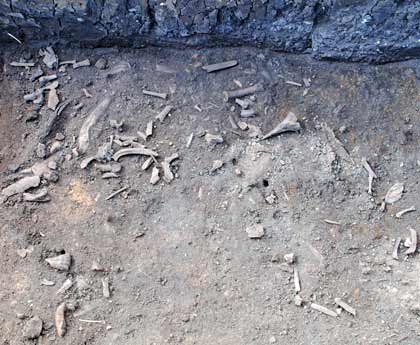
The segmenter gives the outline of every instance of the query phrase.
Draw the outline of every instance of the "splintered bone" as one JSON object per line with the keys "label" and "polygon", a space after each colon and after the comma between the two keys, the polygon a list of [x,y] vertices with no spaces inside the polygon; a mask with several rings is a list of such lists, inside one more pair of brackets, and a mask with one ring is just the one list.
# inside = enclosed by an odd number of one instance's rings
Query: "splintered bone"
{"label": "splintered bone", "polygon": [[160,93],[146,90],[142,90],[142,92],[145,96],[146,95],[159,98],[166,100],[167,97],[167,93]]}
{"label": "splintered bone", "polygon": [[90,133],[91,129],[96,123],[104,114],[108,108],[111,102],[111,97],[106,97],[102,102],[98,104],[85,120],[80,130],[78,141],[78,145],[80,153],[85,153],[88,149],[90,141]]}
{"label": "splintered bone", "polygon": [[414,206],[410,206],[412,207],[399,211],[400,212],[396,213],[396,218],[401,218],[403,215],[407,213],[416,211],[416,208]]}
{"label": "splintered bone", "polygon": [[254,85],[246,88],[230,91],[224,91],[223,93],[224,99],[226,102],[233,98],[237,98],[250,95],[264,90],[263,84],[262,83],[258,83]]}
{"label": "splintered bone", "polygon": [[113,155],[113,160],[117,161],[122,157],[128,155],[142,155],[149,156],[158,157],[158,153],[152,150],[142,147],[137,147],[135,148],[130,148],[122,149],[118,151]]}
{"label": "splintered bone", "polygon": [[162,123],[169,114],[173,109],[173,107],[169,105],[168,105],[156,116],[156,120],[157,119]]}
{"label": "splintered bone", "polygon": [[392,258],[396,260],[399,260],[398,256],[398,252],[400,244],[402,240],[401,237],[398,237],[395,242],[392,253]]}
{"label": "splintered bone", "polygon": [[336,313],[325,307],[314,303],[311,303],[311,308],[325,314],[333,317],[337,317],[338,316],[337,313]]}
{"label": "splintered bone", "polygon": [[405,252],[406,255],[413,254],[416,252],[417,246],[417,233],[414,229],[410,228],[410,246]]}
{"label": "splintered bone", "polygon": [[396,202],[401,199],[403,191],[404,191],[404,184],[402,183],[396,183],[389,189],[386,195],[384,200],[386,204],[392,204]]}
{"label": "splintered bone", "polygon": [[300,130],[301,126],[297,119],[296,115],[292,112],[289,112],[284,120],[270,132],[263,136],[261,140],[264,140],[280,134],[285,132],[289,132],[291,131],[296,132]]}
{"label": "splintered bone", "polygon": [[369,176],[368,179],[368,193],[371,194],[372,194],[372,187],[373,179],[377,178],[377,176],[367,161],[365,157],[363,157],[362,160],[363,167],[367,170]]}
{"label": "splintered bone", "polygon": [[239,61],[235,60],[229,60],[231,61],[227,61],[219,63],[208,65],[202,67],[206,72],[210,73],[226,69],[231,68],[237,65]]}

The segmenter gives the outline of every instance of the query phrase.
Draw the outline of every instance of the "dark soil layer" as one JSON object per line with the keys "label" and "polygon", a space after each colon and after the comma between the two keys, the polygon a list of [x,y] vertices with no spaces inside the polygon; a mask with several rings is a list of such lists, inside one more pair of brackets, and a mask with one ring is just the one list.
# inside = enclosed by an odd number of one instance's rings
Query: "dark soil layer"
{"label": "dark soil layer", "polygon": [[206,0],[106,0],[0,0],[0,40],[12,40],[8,32],[24,42],[33,44],[49,42],[93,46],[106,46],[113,45],[139,47],[149,44],[157,45],[222,46],[251,45],[270,48],[281,52],[308,53],[318,59],[333,59],[345,61],[357,61],[380,62],[402,60],[420,56],[420,2],[411,0],[257,0]]}

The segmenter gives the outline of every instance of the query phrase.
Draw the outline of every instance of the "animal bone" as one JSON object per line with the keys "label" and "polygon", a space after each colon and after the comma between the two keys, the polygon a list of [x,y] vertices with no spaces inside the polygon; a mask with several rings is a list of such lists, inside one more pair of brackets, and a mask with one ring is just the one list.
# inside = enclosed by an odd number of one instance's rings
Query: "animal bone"
{"label": "animal bone", "polygon": [[19,180],[11,185],[7,187],[2,190],[2,194],[7,198],[16,194],[22,193],[31,188],[36,187],[40,184],[40,177],[38,176],[31,176],[29,177],[25,177]]}
{"label": "animal bone", "polygon": [[414,206],[410,206],[412,207],[399,211],[400,212],[396,213],[396,218],[400,218],[405,214],[411,212],[416,211],[416,208]]}
{"label": "animal bone", "polygon": [[90,140],[90,133],[91,127],[93,127],[96,123],[104,114],[108,108],[111,102],[111,97],[106,97],[102,102],[97,105],[95,109],[92,111],[83,124],[80,130],[78,141],[79,151],[84,154],[88,149]]}
{"label": "animal bone", "polygon": [[65,313],[67,309],[67,306],[65,302],[64,302],[58,306],[55,313],[55,325],[57,334],[59,337],[63,337],[65,335],[66,331],[66,326]]}
{"label": "animal bone", "polygon": [[254,85],[253,86],[241,89],[230,91],[225,91],[223,92],[224,100],[227,102],[229,99],[242,97],[245,96],[258,92],[263,91],[263,87],[262,83],[258,83]]}
{"label": "animal bone", "polygon": [[373,179],[377,178],[377,176],[367,161],[365,157],[363,157],[362,160],[363,167],[366,169],[369,175],[368,186],[368,193],[371,194],[372,194],[372,187]]}
{"label": "animal bone", "polygon": [[137,147],[135,148],[130,148],[122,149],[118,151],[113,155],[113,160],[117,161],[122,157],[128,155],[142,155],[149,156],[158,157],[158,153],[152,150],[142,147]]}
{"label": "animal bone", "polygon": [[66,253],[61,255],[45,259],[46,262],[52,267],[58,270],[64,271],[68,271],[70,267],[71,263],[71,255]]}
{"label": "animal bone", "polygon": [[146,95],[159,98],[166,100],[167,96],[167,94],[165,93],[159,93],[146,90],[142,90],[142,92],[145,96]]}
{"label": "animal bone", "polygon": [[281,123],[268,133],[267,134],[263,136],[261,140],[264,140],[270,138],[274,136],[282,133],[291,131],[296,132],[300,130],[301,126],[297,119],[296,115],[292,112],[289,112],[286,117]]}
{"label": "animal bone", "polygon": [[219,63],[209,65],[201,67],[207,72],[210,73],[226,69],[231,68],[237,65],[239,61],[235,60],[229,60],[231,61],[227,61]]}

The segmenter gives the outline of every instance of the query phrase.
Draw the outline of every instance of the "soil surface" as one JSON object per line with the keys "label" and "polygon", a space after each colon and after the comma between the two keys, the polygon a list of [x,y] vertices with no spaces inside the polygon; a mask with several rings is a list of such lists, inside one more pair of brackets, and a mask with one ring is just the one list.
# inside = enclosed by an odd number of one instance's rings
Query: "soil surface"
{"label": "soil surface", "polygon": [[[47,187],[49,202],[27,202],[20,193],[6,199],[0,208],[0,344],[273,344],[417,344],[419,337],[420,260],[417,252],[405,256],[411,227],[419,231],[419,211],[410,212],[397,219],[396,213],[412,206],[419,210],[420,62],[414,61],[377,66],[314,61],[306,56],[283,55],[263,50],[241,48],[202,50],[176,50],[149,48],[138,50],[97,49],[56,51],[60,61],[90,59],[91,66],[74,69],[68,64],[58,70],[47,68],[39,54],[5,46],[1,60],[0,89],[0,186],[1,190],[22,178],[29,167],[42,167],[41,185],[30,193]],[[111,140],[114,153],[123,145],[144,146],[160,154],[155,163],[160,166],[166,156],[179,155],[170,165],[175,180],[166,183],[160,168],[160,181],[153,186],[150,182],[153,166],[142,171],[146,156],[124,156],[119,161],[123,169],[113,178],[103,180],[96,161],[83,170],[79,165],[85,157],[96,155],[98,148]],[[52,123],[54,111],[24,101],[23,97],[40,87],[29,79],[39,65],[46,74],[57,73],[59,103],[70,102]],[[240,107],[233,101],[225,102],[222,92],[248,86],[261,82],[265,89],[247,97],[258,115],[252,118],[239,119]],[[88,151],[83,155],[77,152],[79,131],[92,110],[106,97],[112,97],[109,108],[91,129]],[[278,124],[291,111],[295,113],[302,128],[300,132],[285,133],[264,141],[258,139]],[[59,271],[51,267],[44,259],[66,253],[73,257],[69,271]],[[57,306],[66,302],[66,334],[58,337],[53,321]],[[404,184],[403,198],[379,210],[387,192],[397,181]],[[201,66],[233,59],[239,60],[237,67],[209,74]],[[376,174],[372,194],[368,194],[368,173],[362,164],[364,156]],[[246,229],[261,224],[265,232],[261,239],[249,239]],[[33,329],[36,340],[27,340],[28,327],[39,322],[34,316],[43,320],[41,335]],[[301,306],[295,305],[294,270],[299,275]],[[334,304],[337,297],[356,309],[356,317]],[[224,143],[215,145],[206,143],[206,133],[222,135]],[[9,65],[26,57],[37,66],[29,69]],[[162,123],[154,119],[167,104],[174,108]],[[153,135],[145,142],[139,135],[153,119]],[[228,116],[248,124],[248,130],[233,129]],[[144,89],[169,94],[166,100],[142,94]],[[335,318],[310,307],[313,302],[338,314]],[[401,238],[398,261],[391,256],[396,238]],[[94,66],[99,57],[108,61],[106,70]],[[295,253],[295,264],[287,264],[284,254]],[[103,281],[109,281],[110,297],[103,296]],[[57,292],[68,278],[74,283],[65,291]],[[223,162],[222,168],[211,171],[215,159]],[[130,66],[110,76],[121,62]],[[42,158],[41,142],[47,146],[47,158]],[[135,142],[124,141],[122,136],[138,136]],[[124,187],[124,191],[106,201],[110,194]],[[190,148],[186,145],[192,132],[194,136]],[[103,270],[91,270],[95,261]],[[124,123],[118,130],[112,120]],[[44,137],[49,122],[51,131]]]}

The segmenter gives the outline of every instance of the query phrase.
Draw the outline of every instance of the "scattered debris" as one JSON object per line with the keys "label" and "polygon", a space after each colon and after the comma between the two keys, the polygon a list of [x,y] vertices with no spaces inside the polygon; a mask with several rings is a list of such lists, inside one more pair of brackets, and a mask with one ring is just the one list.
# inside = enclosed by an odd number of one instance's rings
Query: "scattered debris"
{"label": "scattered debris", "polygon": [[50,155],[52,155],[57,152],[60,151],[63,146],[63,143],[59,141],[55,141],[51,144],[50,149]]}
{"label": "scattered debris", "polygon": [[106,72],[106,77],[111,77],[124,72],[128,71],[131,67],[129,63],[127,62],[120,62],[109,70],[109,71]]}
{"label": "scattered debris", "polygon": [[405,255],[413,254],[416,252],[417,246],[417,240],[418,242],[417,236],[418,238],[417,233],[414,229],[411,228],[409,229],[410,233],[410,247],[406,250]]}
{"label": "scattered debris", "polygon": [[395,242],[394,245],[392,253],[392,258],[396,260],[399,260],[398,253],[399,247],[402,239],[400,238],[402,237],[398,237]]}
{"label": "scattered debris", "polygon": [[335,298],[334,300],[336,304],[346,311],[354,316],[356,316],[356,310],[352,307],[346,303],[344,302],[339,298]]}
{"label": "scattered debris", "polygon": [[6,34],[10,37],[15,40],[21,45],[23,45],[23,42],[16,37],[10,33],[6,31]]}
{"label": "scattered debris", "polygon": [[290,265],[294,264],[295,261],[295,257],[294,253],[289,253],[284,255],[284,260]]}
{"label": "scattered debris", "polygon": [[27,256],[28,252],[28,250],[26,249],[18,249],[17,252],[18,256],[22,257],[20,258],[25,258]]}
{"label": "scattered debris", "polygon": [[101,279],[102,284],[102,288],[103,296],[106,298],[110,298],[110,290],[108,277],[107,279],[106,277]]}
{"label": "scattered debris", "polygon": [[238,127],[243,131],[247,130],[248,128],[248,124],[242,121],[239,121],[238,123]]}
{"label": "scattered debris", "polygon": [[68,278],[59,289],[58,291],[57,289],[56,295],[60,294],[65,292],[71,288],[73,284],[73,281],[69,278]]}
{"label": "scattered debris", "polygon": [[33,92],[29,94],[24,95],[24,100],[28,102],[31,101],[35,103],[35,104],[39,104],[43,102],[43,94],[44,90],[42,87],[41,89],[37,89]]}
{"label": "scattered debris", "polygon": [[101,70],[102,70],[106,69],[107,65],[107,60],[104,58],[99,58],[95,64],[95,67]]}
{"label": "scattered debris", "polygon": [[342,224],[339,222],[327,219],[324,219],[324,223],[325,222],[328,224],[340,226]]}
{"label": "scattered debris", "polygon": [[48,108],[55,111],[60,101],[56,90],[55,88],[54,88],[49,91],[48,99],[48,103],[47,104]]}
{"label": "scattered debris", "polygon": [[237,98],[235,99],[235,103],[239,105],[242,109],[248,109],[251,104],[253,104],[248,100],[244,100]]}
{"label": "scattered debris", "polygon": [[41,55],[43,55],[43,61],[46,66],[51,69],[57,67],[58,65],[58,58],[55,53],[52,47],[48,47],[44,50],[41,50]]}
{"label": "scattered debris", "polygon": [[81,60],[83,61],[73,63],[73,69],[76,69],[82,67],[86,67],[90,66],[90,60],[88,59],[84,59],[86,60]]}
{"label": "scattered debris", "polygon": [[386,195],[384,200],[386,204],[392,204],[396,202],[401,199],[404,189],[404,184],[402,183],[396,183],[389,189]]}
{"label": "scattered debris", "polygon": [[44,73],[41,67],[38,65],[36,69],[33,71],[31,76],[30,79],[31,82],[35,82],[36,80],[42,76],[43,76]]}
{"label": "scattered debris", "polygon": [[41,285],[46,286],[54,286],[55,284],[55,282],[45,279],[42,279],[40,283]]}
{"label": "scattered debris", "polygon": [[255,117],[257,114],[255,110],[253,109],[242,109],[240,113],[240,117],[242,118],[246,118]]}
{"label": "scattered debris", "polygon": [[141,169],[144,171],[146,171],[151,165],[154,161],[155,160],[151,157],[150,157],[142,164]]}
{"label": "scattered debris", "polygon": [[229,114],[229,119],[232,129],[237,129],[239,128],[237,124],[235,119],[233,118],[232,114]]}
{"label": "scattered debris", "polygon": [[296,268],[295,266],[294,271],[294,280],[295,292],[298,293],[301,291],[300,280],[299,274],[297,269]]}
{"label": "scattered debris", "polygon": [[56,108],[56,110],[49,118],[40,136],[41,139],[46,139],[47,137],[50,133],[57,119],[70,103],[70,101],[66,101],[62,103]]}
{"label": "scattered debris", "polygon": [[312,309],[316,310],[325,314],[333,317],[337,317],[338,316],[337,313],[336,313],[325,307],[314,303],[310,303],[312,304],[310,305]]}
{"label": "scattered debris", "polygon": [[102,173],[111,172],[115,173],[119,173],[122,169],[122,165],[119,163],[114,163],[112,164],[95,164],[95,168],[99,170]]}
{"label": "scattered debris", "polygon": [[224,141],[223,137],[220,135],[216,135],[208,133],[205,135],[205,139],[209,145],[211,145],[222,144]]}
{"label": "scattered debris", "polygon": [[286,117],[281,123],[268,133],[267,134],[263,136],[261,140],[265,140],[272,137],[282,133],[291,131],[296,132],[300,130],[301,126],[297,119],[296,115],[293,112],[289,112]]}
{"label": "scattered debris", "polygon": [[91,98],[93,97],[91,93],[85,88],[82,88],[82,91],[83,93],[86,98]]}
{"label": "scattered debris", "polygon": [[124,122],[123,120],[119,121],[112,119],[111,118],[110,123],[111,128],[115,129],[119,132],[122,132],[123,130]]}
{"label": "scattered debris", "polygon": [[10,65],[14,67],[23,67],[28,68],[36,66],[34,62],[14,62],[16,61],[10,63]]}
{"label": "scattered debris", "polygon": [[206,72],[210,73],[231,68],[237,65],[239,61],[235,60],[229,60],[231,61],[227,61],[219,63],[203,66],[202,67]]}
{"label": "scattered debris", "polygon": [[247,228],[246,227],[246,231],[250,239],[259,239],[263,237],[265,233],[265,230],[262,224],[257,224]]}
{"label": "scattered debris", "polygon": [[261,136],[262,134],[262,133],[261,129],[257,126],[249,124],[247,124],[248,130],[248,134],[250,138],[256,138]]}
{"label": "scattered debris", "polygon": [[92,271],[96,271],[99,272],[104,271],[104,269],[102,265],[95,260],[92,262],[91,269]]}
{"label": "scattered debris", "polygon": [[191,133],[188,137],[186,145],[187,148],[190,148],[193,140],[194,138],[194,133]]}
{"label": "scattered debris", "polygon": [[47,154],[47,147],[46,145],[42,143],[38,143],[37,145],[36,154],[37,157],[42,159],[46,158]]}
{"label": "scattered debris", "polygon": [[288,80],[286,80],[285,83],[291,85],[299,87],[300,87],[304,86],[300,83]]}
{"label": "scattered debris", "polygon": [[23,335],[25,338],[30,340],[39,338],[41,334],[43,326],[43,322],[38,316],[34,316],[29,320],[26,323],[23,329]]}
{"label": "scattered debris", "polygon": [[111,97],[106,97],[102,102],[97,105],[95,109],[92,111],[84,122],[80,130],[78,141],[78,145],[80,153],[84,153],[88,150],[90,139],[90,133],[91,127],[93,127],[96,123],[104,114],[108,108],[111,102]]}
{"label": "scattered debris", "polygon": [[49,258],[45,259],[45,260],[51,267],[61,271],[68,271],[70,267],[71,263],[71,255],[66,253],[67,254],[64,254]]}
{"label": "scattered debris", "polygon": [[79,322],[90,323],[97,323],[104,324],[107,323],[103,320],[89,320],[83,319],[79,319],[78,318]]}
{"label": "scattered debris", "polygon": [[296,306],[302,306],[303,302],[303,300],[300,296],[299,294],[296,294],[294,298],[294,302]]}
{"label": "scattered debris", "polygon": [[164,159],[164,160],[161,164],[163,171],[164,174],[163,179],[166,181],[164,182],[170,183],[174,178],[174,176],[171,170],[170,165],[174,160],[179,158],[179,155],[176,153],[171,156]]}
{"label": "scattered debris", "polygon": [[353,160],[346,149],[343,144],[337,137],[332,129],[325,123],[322,123],[322,128],[326,136],[326,138],[331,145],[334,150],[338,155],[339,157],[348,162],[352,164],[354,164]]}
{"label": "scattered debris", "polygon": [[158,157],[158,153],[152,150],[148,149],[144,147],[136,147],[134,148],[130,148],[122,149],[116,152],[113,156],[113,160],[118,161],[121,157],[129,155],[140,155]]}
{"label": "scattered debris", "polygon": [[38,176],[32,176],[28,177],[24,177],[11,185],[7,187],[2,190],[2,195],[6,198],[7,198],[16,194],[18,194],[22,193],[31,188],[38,187],[40,183],[40,177]]}
{"label": "scattered debris", "polygon": [[163,110],[156,116],[156,120],[157,119],[162,123],[172,110],[174,108],[170,105],[166,105]]}
{"label": "scattered debris", "polygon": [[107,172],[103,174],[102,174],[101,178],[103,179],[118,178],[121,176],[117,174],[112,172]]}
{"label": "scattered debris", "polygon": [[223,161],[219,160],[214,160],[212,166],[211,171],[210,169],[210,173],[212,173],[219,169],[223,167],[224,163]]}
{"label": "scattered debris", "polygon": [[157,184],[160,179],[159,173],[160,173],[158,168],[156,167],[154,167],[152,171],[150,182],[153,185]]}
{"label": "scattered debris", "polygon": [[66,324],[65,315],[67,308],[67,306],[65,302],[64,302],[58,306],[55,313],[55,324],[57,335],[60,337],[64,337],[64,336],[66,332]]}
{"label": "scattered debris", "polygon": [[146,133],[146,138],[147,138],[153,135],[153,125],[154,125],[153,121],[149,121],[147,124],[146,129],[145,135]]}
{"label": "scattered debris", "polygon": [[373,179],[377,178],[377,176],[373,170],[370,165],[367,161],[365,157],[363,157],[362,160],[363,167],[367,170],[369,176],[368,179],[368,194],[372,194],[372,189]]}
{"label": "scattered debris", "polygon": [[223,93],[224,99],[226,102],[233,98],[237,98],[245,96],[256,93],[256,92],[260,92],[264,90],[263,84],[262,83],[258,83],[250,87],[245,88],[232,91],[224,91]]}
{"label": "scattered debris", "polygon": [[121,193],[128,189],[128,186],[126,186],[112,193],[107,197],[106,196],[105,200],[109,200]]}
{"label": "scattered debris", "polygon": [[48,196],[48,190],[45,186],[45,188],[42,188],[39,192],[35,193],[23,193],[23,197],[24,201],[29,202],[46,202],[50,201],[50,198]]}
{"label": "scattered debris", "polygon": [[72,65],[76,63],[76,60],[64,60],[66,61],[61,61],[59,64],[60,66],[65,65]]}
{"label": "scattered debris", "polygon": [[405,214],[407,213],[416,211],[416,208],[413,206],[411,206],[411,207],[400,211],[396,213],[396,218],[400,218]]}
{"label": "scattered debris", "polygon": [[58,78],[56,73],[51,75],[43,76],[39,78],[39,82],[41,87],[46,85],[49,82],[56,80]]}
{"label": "scattered debris", "polygon": [[145,96],[146,95],[154,97],[159,98],[166,100],[168,95],[166,94],[168,93],[160,93],[146,90],[142,90],[142,92]]}

